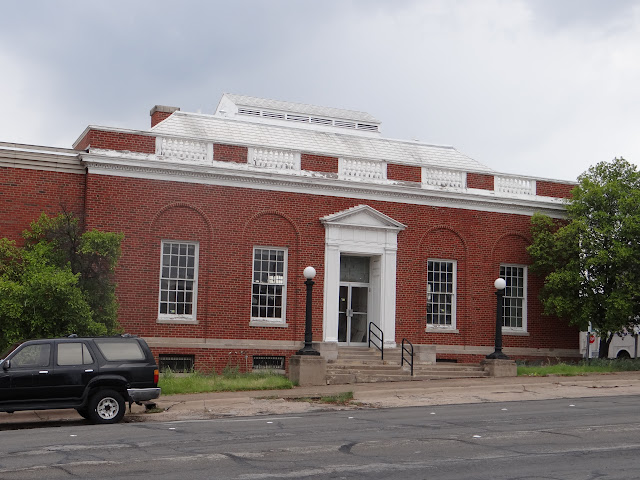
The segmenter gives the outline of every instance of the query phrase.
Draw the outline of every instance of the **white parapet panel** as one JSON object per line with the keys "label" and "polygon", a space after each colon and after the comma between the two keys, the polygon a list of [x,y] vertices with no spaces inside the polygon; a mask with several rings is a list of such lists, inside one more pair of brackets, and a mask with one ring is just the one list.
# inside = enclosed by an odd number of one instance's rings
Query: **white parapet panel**
{"label": "white parapet panel", "polygon": [[258,167],[281,170],[300,171],[301,167],[301,156],[300,152],[263,148],[248,148],[248,164]]}
{"label": "white parapet panel", "polygon": [[497,195],[525,195],[536,196],[536,180],[521,177],[509,176],[502,176],[494,175],[494,190]]}
{"label": "white parapet panel", "polygon": [[426,188],[441,188],[459,190],[466,188],[466,172],[440,168],[430,167],[422,167],[422,186]]}
{"label": "white parapet panel", "polygon": [[387,177],[387,172],[386,163],[378,161],[357,159],[339,158],[339,178],[349,180],[372,181],[384,181]]}
{"label": "white parapet panel", "polygon": [[160,137],[156,137],[156,155],[169,159],[190,163],[203,164],[211,164],[213,159],[213,144],[209,142],[204,142],[187,139]]}

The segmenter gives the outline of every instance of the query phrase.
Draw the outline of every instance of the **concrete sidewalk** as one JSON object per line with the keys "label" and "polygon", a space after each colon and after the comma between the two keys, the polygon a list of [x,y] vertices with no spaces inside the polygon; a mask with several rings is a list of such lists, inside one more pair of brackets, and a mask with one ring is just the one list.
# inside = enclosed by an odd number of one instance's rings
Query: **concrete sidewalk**
{"label": "concrete sidewalk", "polygon": [[[609,374],[594,374],[572,377],[520,377],[435,380],[307,387],[298,387],[291,390],[278,390],[161,396],[157,401],[158,411],[154,413],[145,412],[144,407],[133,405],[132,412],[125,415],[125,422],[172,421],[275,414],[291,414],[339,409],[380,408],[533,400],[590,397],[640,394],[640,371]],[[19,411],[13,414],[0,413],[0,430],[10,428],[30,428],[46,422],[57,425],[66,423],[85,422],[74,410]],[[310,401],[291,401],[296,398],[327,396],[350,391],[354,393],[354,400],[351,405],[338,406]]]}

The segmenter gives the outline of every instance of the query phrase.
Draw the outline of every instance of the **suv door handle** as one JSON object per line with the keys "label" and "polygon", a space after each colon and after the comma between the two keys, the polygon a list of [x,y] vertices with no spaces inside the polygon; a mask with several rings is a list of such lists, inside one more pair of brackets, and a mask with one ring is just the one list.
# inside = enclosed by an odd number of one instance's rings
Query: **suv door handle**
{"label": "suv door handle", "polygon": [[50,372],[46,370],[42,370],[38,372],[40,373],[38,374],[47,374]]}
{"label": "suv door handle", "polygon": [[95,370],[91,369],[87,369],[86,368],[85,373],[91,373]]}

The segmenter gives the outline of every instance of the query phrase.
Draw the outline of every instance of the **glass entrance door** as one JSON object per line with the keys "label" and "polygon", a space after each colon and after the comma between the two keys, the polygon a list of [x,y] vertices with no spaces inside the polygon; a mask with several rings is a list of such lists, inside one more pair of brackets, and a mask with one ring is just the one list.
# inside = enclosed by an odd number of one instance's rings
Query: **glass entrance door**
{"label": "glass entrance door", "polygon": [[341,269],[340,277],[339,294],[338,343],[362,345],[368,341],[368,305],[370,257],[342,255],[340,259]]}
{"label": "glass entrance door", "polygon": [[339,295],[339,307],[338,340],[340,343],[353,344],[363,344],[367,342],[368,328],[367,318],[368,302],[368,286],[353,284],[345,284],[341,283]]}

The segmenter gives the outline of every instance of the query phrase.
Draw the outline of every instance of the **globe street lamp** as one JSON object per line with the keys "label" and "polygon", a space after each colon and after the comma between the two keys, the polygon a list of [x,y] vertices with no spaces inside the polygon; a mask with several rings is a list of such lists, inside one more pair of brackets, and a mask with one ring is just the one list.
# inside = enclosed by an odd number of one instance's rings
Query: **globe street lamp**
{"label": "globe street lamp", "polygon": [[488,359],[509,359],[502,351],[502,335],[503,313],[503,301],[504,291],[506,287],[506,281],[502,278],[495,279],[494,285],[496,289],[495,293],[497,298],[496,313],[495,347],[495,351],[485,357]]}
{"label": "globe street lamp", "polygon": [[314,350],[312,346],[312,287],[314,284],[313,279],[316,274],[315,268],[311,266],[308,266],[304,269],[303,274],[306,279],[305,283],[306,287],[306,308],[305,331],[305,343],[303,348],[296,353],[299,355],[321,355],[318,351]]}

